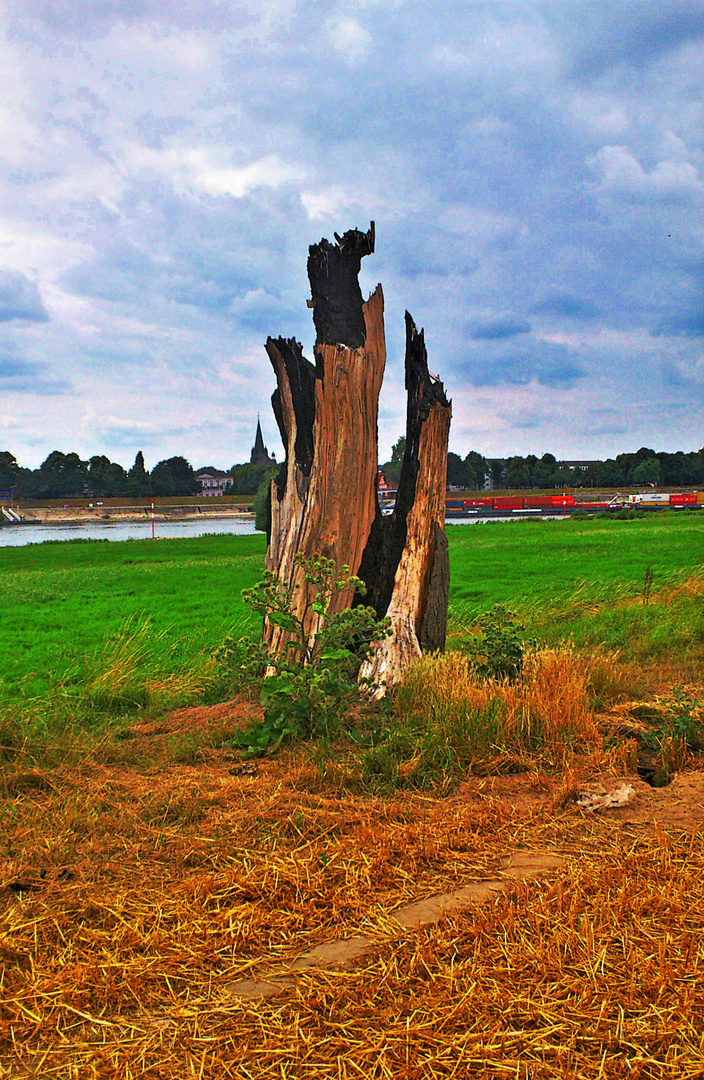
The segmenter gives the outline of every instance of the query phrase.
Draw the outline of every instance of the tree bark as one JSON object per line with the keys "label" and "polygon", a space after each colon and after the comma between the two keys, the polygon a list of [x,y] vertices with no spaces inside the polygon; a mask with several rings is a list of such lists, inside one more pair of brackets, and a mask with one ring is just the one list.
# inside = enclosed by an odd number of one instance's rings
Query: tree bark
{"label": "tree bark", "polygon": [[[366,597],[353,596],[350,589],[333,595],[330,614],[357,603],[367,603],[391,620],[392,636],[380,644],[364,670],[379,697],[402,677],[409,663],[425,648],[444,648],[449,570],[444,525],[447,447],[451,410],[441,383],[429,374],[423,334],[406,312],[407,441],[395,509],[390,519],[382,516],[377,495],[377,414],[386,356],[381,285],[364,303],[358,281],[361,259],[374,251],[374,223],[366,234],[355,229],[310,247],[308,265],[316,339],[314,364],[305,358],[297,340],[268,338],[266,348],[278,381],[272,404],[286,452],[285,461],[271,488],[267,566],[293,593],[292,606],[311,644],[319,630],[318,617],[312,610],[313,593],[295,556],[322,554],[361,577],[367,587]],[[263,641],[275,654],[287,650],[288,633],[264,620]]]}
{"label": "tree bark", "polygon": [[[295,556],[321,554],[334,560],[338,569],[347,564],[353,574],[357,571],[375,513],[377,476],[377,412],[386,358],[381,285],[364,303],[357,279],[362,257],[374,250],[373,226],[366,235],[353,229],[332,246],[326,239],[310,248],[308,267],[313,299],[311,303],[316,330],[315,365],[306,360],[296,340],[268,339],[266,347],[278,380],[272,403],[287,456],[271,492],[271,523],[266,565],[288,586],[294,588],[294,614],[303,619],[305,632],[311,641],[318,631],[318,617],[311,609],[314,594],[304,580],[304,570],[295,564]],[[277,653],[286,648],[289,637],[282,629],[265,622],[263,641]],[[332,614],[352,605],[352,589],[335,593],[328,613]]]}
{"label": "tree bark", "polygon": [[406,389],[408,394],[406,444],[394,511],[390,519],[377,514],[359,572],[376,609],[390,619],[391,635],[378,643],[370,660],[361,667],[360,678],[370,682],[374,696],[379,697],[402,679],[410,664],[421,655],[421,649],[444,649],[448,606],[449,568],[447,541],[444,531],[448,443],[451,411],[442,383],[429,373],[423,331],[418,332],[410,315],[406,311]]}

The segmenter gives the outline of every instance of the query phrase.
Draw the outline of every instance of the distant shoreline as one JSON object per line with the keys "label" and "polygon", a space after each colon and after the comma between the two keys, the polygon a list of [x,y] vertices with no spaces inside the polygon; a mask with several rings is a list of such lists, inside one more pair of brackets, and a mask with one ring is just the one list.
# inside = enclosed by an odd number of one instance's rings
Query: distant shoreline
{"label": "distant shoreline", "polygon": [[[100,506],[96,505],[92,508],[22,507],[21,512],[24,525],[77,525],[115,523],[137,523],[150,521],[152,514],[151,508]],[[154,520],[158,522],[171,521],[233,519],[246,521],[254,518],[253,512],[236,508],[228,509],[222,507],[204,508],[179,505],[181,506],[154,506]]]}

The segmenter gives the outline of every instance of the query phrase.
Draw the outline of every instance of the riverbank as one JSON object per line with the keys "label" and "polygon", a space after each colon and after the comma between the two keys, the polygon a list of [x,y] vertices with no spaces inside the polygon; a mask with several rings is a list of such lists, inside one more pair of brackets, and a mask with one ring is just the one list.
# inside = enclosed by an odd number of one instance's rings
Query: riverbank
{"label": "riverbank", "polygon": [[[111,506],[103,504],[81,507],[69,506],[60,508],[53,506],[23,507],[20,512],[25,525],[70,525],[103,524],[110,522],[117,524],[140,523],[152,520],[152,510],[151,506]],[[232,519],[250,521],[254,519],[254,513],[246,508],[217,505],[177,505],[155,505],[153,511],[154,521],[159,522],[198,520]]]}

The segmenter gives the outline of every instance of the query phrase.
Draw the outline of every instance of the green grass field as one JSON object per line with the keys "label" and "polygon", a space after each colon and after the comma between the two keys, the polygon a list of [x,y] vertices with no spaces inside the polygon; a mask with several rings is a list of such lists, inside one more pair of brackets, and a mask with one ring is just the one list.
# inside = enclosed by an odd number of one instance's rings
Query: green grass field
{"label": "green grass field", "polygon": [[241,592],[260,577],[266,544],[263,536],[210,535],[192,539],[116,542],[53,542],[25,547],[0,549],[0,582],[2,590],[2,617],[0,621],[0,677],[4,697],[22,692],[24,696],[41,693],[61,679],[79,678],[106,641],[117,634],[127,618],[137,622],[149,616],[162,654],[163,671],[171,670],[221,640],[228,631],[243,632],[256,626],[257,620],[242,603]]}
{"label": "green grass field", "polygon": [[523,606],[552,599],[566,599],[584,582],[595,588],[613,587],[619,590],[636,590],[643,585],[646,568],[653,567],[653,590],[671,579],[673,574],[704,565],[704,514],[655,513],[635,520],[613,520],[604,518],[502,522],[468,527],[448,525],[451,565],[451,602],[455,611],[467,608],[473,611],[482,610],[498,601]]}
{"label": "green grass field", "polygon": [[[449,527],[451,568],[450,643],[479,611],[501,602],[518,610],[531,637],[546,645],[571,639],[578,648],[617,650],[626,662],[680,664],[690,672],[704,657],[704,514],[655,513],[631,520],[601,518],[499,523],[488,526]],[[677,589],[677,585],[693,577],[699,581],[694,587]]]}
{"label": "green grass field", "polygon": [[[0,550],[1,615],[0,624],[0,702],[40,696],[57,685],[81,682],[105,654],[106,643],[119,637],[127,619],[133,627],[149,617],[151,630],[140,639],[151,651],[151,668],[165,675],[195,663],[229,633],[256,633],[257,620],[242,603],[241,592],[260,576],[265,548],[264,536],[238,537],[218,535],[189,539],[148,541],[52,543]],[[572,636],[576,643],[634,650],[634,656],[654,655],[672,648],[700,649],[704,634],[704,612],[700,593],[683,597],[678,605],[658,601],[658,594],[667,586],[704,566],[704,514],[655,514],[632,521],[591,520],[531,521],[448,527],[451,562],[451,628],[456,633],[478,613],[499,602],[518,608],[536,636],[548,642]],[[624,602],[643,593],[647,568],[652,569],[652,603],[624,609]]]}

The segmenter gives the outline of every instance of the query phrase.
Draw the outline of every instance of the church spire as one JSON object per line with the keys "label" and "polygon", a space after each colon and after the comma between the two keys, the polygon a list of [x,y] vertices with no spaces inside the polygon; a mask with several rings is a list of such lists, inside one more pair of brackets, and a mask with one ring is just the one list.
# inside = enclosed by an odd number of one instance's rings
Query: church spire
{"label": "church spire", "polygon": [[259,415],[258,413],[257,426],[254,447],[254,452],[260,455],[266,454],[266,448],[264,444]]}
{"label": "church spire", "polygon": [[259,416],[258,413],[257,425],[254,445],[251,452],[250,465],[268,464],[273,460],[269,457],[267,448],[264,443]]}

